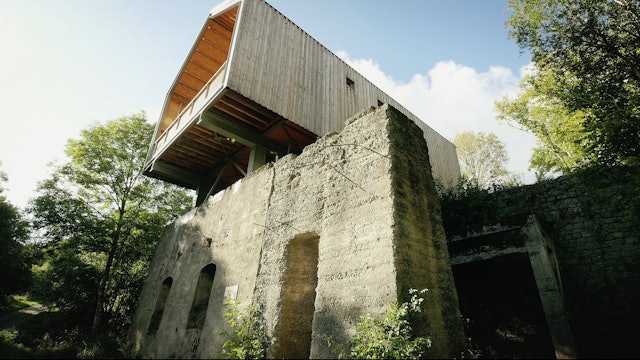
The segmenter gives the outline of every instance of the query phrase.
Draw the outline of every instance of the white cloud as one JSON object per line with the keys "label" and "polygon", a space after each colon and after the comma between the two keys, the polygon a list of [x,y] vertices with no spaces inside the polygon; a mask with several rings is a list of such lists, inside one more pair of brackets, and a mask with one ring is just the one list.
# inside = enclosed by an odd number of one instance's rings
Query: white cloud
{"label": "white cloud", "polygon": [[534,173],[528,170],[528,164],[535,142],[534,136],[508,126],[498,121],[494,107],[495,101],[506,95],[517,93],[519,80],[530,70],[522,68],[518,76],[514,75],[510,68],[495,66],[484,72],[480,72],[470,67],[458,64],[452,61],[443,61],[438,63],[425,74],[415,74],[407,84],[399,82],[383,72],[375,61],[370,59],[352,59],[347,52],[340,51],[336,54],[388,94],[442,135],[450,140],[457,134],[464,131],[493,132],[505,143],[510,157],[508,166],[511,171],[522,174],[526,183],[532,183],[535,179]]}

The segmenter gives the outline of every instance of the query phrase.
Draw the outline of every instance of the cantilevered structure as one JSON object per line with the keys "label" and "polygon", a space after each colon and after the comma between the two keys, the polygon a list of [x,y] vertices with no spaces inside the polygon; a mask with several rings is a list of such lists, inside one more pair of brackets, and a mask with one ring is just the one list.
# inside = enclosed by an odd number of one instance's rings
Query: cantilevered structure
{"label": "cantilevered structure", "polygon": [[198,191],[197,206],[211,194],[225,188],[263,164],[289,153],[297,153],[320,137],[343,128],[347,119],[365,108],[388,103],[402,112],[422,129],[430,152],[430,160],[435,178],[447,182],[454,180],[460,175],[455,146],[428,126],[271,6],[262,0],[227,0],[212,9],[168,93],[161,116],[152,139],[144,171],[146,175]]}

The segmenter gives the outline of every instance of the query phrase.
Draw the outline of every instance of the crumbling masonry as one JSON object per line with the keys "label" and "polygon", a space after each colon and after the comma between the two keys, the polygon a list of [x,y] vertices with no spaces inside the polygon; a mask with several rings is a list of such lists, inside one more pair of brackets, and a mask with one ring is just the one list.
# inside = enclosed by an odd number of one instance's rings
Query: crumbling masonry
{"label": "crumbling masonry", "polygon": [[289,155],[267,164],[215,195],[168,227],[160,242],[132,324],[131,337],[134,354],[143,357],[218,358],[224,340],[219,333],[229,329],[223,315],[225,298],[235,298],[245,305],[252,303],[262,307],[270,340],[269,357],[291,357],[333,358],[337,356],[327,344],[326,335],[345,347],[359,315],[381,313],[392,301],[407,301],[409,288],[430,289],[425,295],[425,318],[418,329],[419,334],[432,337],[433,345],[428,354],[431,358],[451,358],[459,356],[465,345],[462,325],[440,213],[440,208],[428,159],[428,150],[421,130],[403,114],[387,104],[376,109],[372,108],[352,118],[341,132],[328,134],[306,148],[299,156]]}

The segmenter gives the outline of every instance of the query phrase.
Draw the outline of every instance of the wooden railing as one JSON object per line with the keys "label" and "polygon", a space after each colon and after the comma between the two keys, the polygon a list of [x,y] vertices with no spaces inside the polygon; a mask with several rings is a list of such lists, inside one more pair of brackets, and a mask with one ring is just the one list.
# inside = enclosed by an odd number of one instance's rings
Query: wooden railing
{"label": "wooden railing", "polygon": [[158,155],[165,151],[174,139],[182,134],[198,117],[207,106],[209,106],[214,96],[216,96],[222,88],[226,71],[226,62],[225,62],[182,111],[176,117],[160,136],[155,140],[151,154],[151,159],[156,159]]}

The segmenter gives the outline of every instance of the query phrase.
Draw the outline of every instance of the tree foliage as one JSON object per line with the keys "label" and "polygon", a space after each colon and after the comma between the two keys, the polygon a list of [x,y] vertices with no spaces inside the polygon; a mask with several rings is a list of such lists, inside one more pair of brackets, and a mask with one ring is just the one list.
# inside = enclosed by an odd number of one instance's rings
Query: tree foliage
{"label": "tree foliage", "polygon": [[453,141],[456,147],[458,157],[461,167],[462,176],[472,182],[482,187],[488,187],[494,184],[514,184],[519,183],[518,177],[507,170],[506,165],[509,159],[505,145],[492,133],[466,131],[456,135]]}
{"label": "tree foliage", "polygon": [[12,205],[2,194],[4,190],[3,184],[7,179],[7,174],[0,170],[0,273],[2,276],[0,280],[0,304],[6,295],[25,290],[30,280],[29,264],[23,252],[24,243],[28,234],[28,222],[23,217],[18,208]]}
{"label": "tree foliage", "polygon": [[[548,105],[550,110],[560,110],[558,115],[580,123],[582,128],[570,129],[576,133],[567,135],[564,140],[568,147],[579,147],[586,157],[584,163],[609,165],[624,164],[637,164],[640,152],[640,3],[635,0],[509,0],[507,25],[511,36],[521,48],[531,51],[533,61],[540,72],[532,76],[541,78],[538,83],[556,81],[558,86],[529,87],[539,92],[540,97],[523,96],[533,100],[527,105],[540,108]],[[543,168],[564,168],[561,162],[554,165],[544,164]],[[559,133],[571,128],[570,124],[553,130]],[[525,89],[533,83],[530,79],[524,82]],[[534,123],[542,119],[530,117]],[[514,118],[522,120],[521,115]],[[543,142],[542,146],[550,146]]]}
{"label": "tree foliage", "polygon": [[128,324],[143,283],[154,248],[166,224],[191,206],[191,196],[185,191],[141,175],[152,127],[146,122],[144,112],[130,116],[94,125],[82,131],[79,138],[68,141],[66,151],[69,161],[53,168],[51,177],[39,184],[39,195],[31,201],[30,208],[45,257],[35,269],[36,283],[35,289],[39,295],[65,310],[85,314],[78,319],[92,323],[93,333],[102,328],[105,323],[118,333],[123,334]]}
{"label": "tree foliage", "polygon": [[554,72],[544,69],[524,77],[520,84],[521,92],[516,98],[505,97],[496,102],[497,118],[511,124],[520,129],[534,134],[537,138],[538,147],[534,148],[532,157],[530,161],[530,169],[535,169],[539,175],[551,173],[567,173],[588,163],[589,154],[585,153],[586,149],[586,138],[585,121],[588,116],[583,110],[570,110],[562,99],[566,97],[565,91],[567,88]]}

